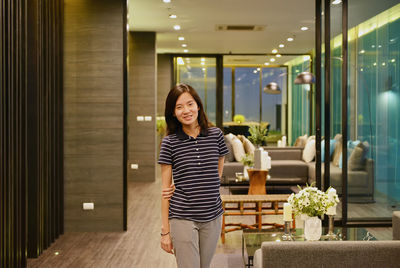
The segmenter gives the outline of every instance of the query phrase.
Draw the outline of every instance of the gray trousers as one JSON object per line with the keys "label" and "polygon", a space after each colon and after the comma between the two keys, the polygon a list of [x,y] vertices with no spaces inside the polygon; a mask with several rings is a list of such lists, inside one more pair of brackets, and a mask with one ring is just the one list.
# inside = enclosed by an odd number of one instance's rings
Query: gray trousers
{"label": "gray trousers", "polygon": [[221,231],[222,216],[221,216],[212,221],[203,223],[180,219],[170,219],[170,228],[174,250],[178,266],[178,268],[209,268],[216,249],[217,244]]}

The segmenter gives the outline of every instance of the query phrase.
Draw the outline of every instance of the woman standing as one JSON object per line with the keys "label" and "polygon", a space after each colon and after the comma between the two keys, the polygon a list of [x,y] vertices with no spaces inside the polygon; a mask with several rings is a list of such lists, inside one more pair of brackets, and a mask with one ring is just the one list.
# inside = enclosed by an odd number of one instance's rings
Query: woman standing
{"label": "woman standing", "polygon": [[[161,246],[166,252],[175,254],[179,268],[208,268],[213,257],[221,230],[221,216],[223,212],[219,189],[225,155],[229,152],[224,141],[222,130],[211,126],[204,111],[201,100],[196,91],[190,85],[180,84],[170,90],[166,100],[165,114],[168,135],[163,139],[158,162],[161,166],[162,186],[163,184],[162,213]],[[175,189],[170,200],[165,193],[171,192],[172,176],[174,181]]]}

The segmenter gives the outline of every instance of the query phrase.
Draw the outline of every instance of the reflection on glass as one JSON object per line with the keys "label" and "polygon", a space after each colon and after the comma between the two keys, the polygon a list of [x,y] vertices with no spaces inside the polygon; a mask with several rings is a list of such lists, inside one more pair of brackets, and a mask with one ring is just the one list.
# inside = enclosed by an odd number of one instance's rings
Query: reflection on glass
{"label": "reflection on glass", "polygon": [[174,60],[175,64],[176,76],[176,81],[179,83],[186,83],[192,86],[198,93],[203,102],[204,108],[209,119],[209,120],[215,124],[216,120],[216,58],[192,57],[176,57]]}
{"label": "reflection on glass", "polygon": [[[391,219],[392,210],[397,210],[400,203],[400,102],[399,88],[400,80],[400,71],[398,65],[400,54],[400,4],[396,1],[381,4],[379,0],[365,1],[359,5],[355,4],[353,8],[355,12],[349,13],[349,31],[348,56],[349,60],[348,95],[347,103],[348,107],[348,140],[347,144],[348,156],[348,220],[367,219]],[[331,114],[331,140],[341,131],[341,63],[341,35],[336,35],[332,40]],[[331,185],[341,193],[341,176],[335,174],[340,172],[343,166],[341,152],[338,146],[334,146],[331,165]],[[386,11],[382,10],[385,4]],[[332,18],[338,20],[342,18]]]}
{"label": "reflection on glass", "polygon": [[235,70],[235,111],[235,115],[239,114],[244,115],[246,122],[251,121],[260,122],[260,72],[257,68],[237,67]]}

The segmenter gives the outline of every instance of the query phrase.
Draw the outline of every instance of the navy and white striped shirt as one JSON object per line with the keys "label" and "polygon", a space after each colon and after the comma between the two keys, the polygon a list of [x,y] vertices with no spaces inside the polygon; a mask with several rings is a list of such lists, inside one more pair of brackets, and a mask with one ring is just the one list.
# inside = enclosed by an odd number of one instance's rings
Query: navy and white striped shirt
{"label": "navy and white striped shirt", "polygon": [[176,187],[175,191],[170,201],[169,212],[169,218],[177,218],[200,222],[207,222],[215,219],[223,213],[222,204],[219,191],[220,181],[218,170],[218,158],[228,153],[222,132],[219,128],[213,127],[206,131],[202,131],[197,138],[190,137],[182,131],[164,137],[161,147],[158,163],[172,165],[172,172],[174,183]]}

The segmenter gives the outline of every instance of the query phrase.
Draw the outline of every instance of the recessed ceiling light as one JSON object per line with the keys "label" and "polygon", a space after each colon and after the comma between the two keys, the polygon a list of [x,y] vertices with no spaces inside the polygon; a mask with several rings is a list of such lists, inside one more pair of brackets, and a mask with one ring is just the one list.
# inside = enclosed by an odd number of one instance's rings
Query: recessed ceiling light
{"label": "recessed ceiling light", "polygon": [[275,58],[271,58],[270,60],[271,62],[275,62]]}
{"label": "recessed ceiling light", "polygon": [[170,3],[172,1],[170,0],[163,0],[164,3]]}
{"label": "recessed ceiling light", "polygon": [[173,14],[171,14],[170,13],[169,18],[173,19],[177,18],[177,15]]}
{"label": "recessed ceiling light", "polygon": [[205,65],[205,62],[201,62],[201,65]]}
{"label": "recessed ceiling light", "polygon": [[287,41],[291,42],[295,39],[291,37],[290,37],[286,39],[288,40]]}
{"label": "recessed ceiling light", "polygon": [[180,65],[184,65],[185,64],[183,58],[179,57],[177,59],[177,64]]}
{"label": "recessed ceiling light", "polygon": [[201,58],[201,62],[204,62],[205,60],[205,58]]}
{"label": "recessed ceiling light", "polygon": [[375,45],[372,45],[371,48],[375,48]]}
{"label": "recessed ceiling light", "polygon": [[338,5],[338,4],[342,3],[342,0],[335,0],[331,3],[334,5]]}
{"label": "recessed ceiling light", "polygon": [[376,66],[378,64],[375,62],[374,61],[373,66]]}
{"label": "recessed ceiling light", "polygon": [[178,40],[182,41],[186,39],[183,37],[178,37]]}
{"label": "recessed ceiling light", "polygon": [[253,70],[253,74],[254,72],[256,75],[257,71],[258,70]]}
{"label": "recessed ceiling light", "polygon": [[187,47],[187,44],[182,44],[182,47]]}
{"label": "recessed ceiling light", "polygon": [[180,30],[181,28],[181,26],[179,25],[175,25],[172,27],[176,30]]}
{"label": "recessed ceiling light", "polygon": [[279,57],[277,58],[281,57],[281,54],[277,54],[276,57]]}
{"label": "recessed ceiling light", "polygon": [[188,49],[184,49],[185,54],[186,53],[190,51]]}
{"label": "recessed ceiling light", "polygon": [[285,47],[285,45],[283,44],[279,44],[280,49],[281,48]]}
{"label": "recessed ceiling light", "polygon": [[395,62],[395,59],[391,59],[391,62]]}
{"label": "recessed ceiling light", "polygon": [[257,71],[260,71],[262,69],[258,68],[257,67]]}
{"label": "recessed ceiling light", "polygon": [[308,27],[304,26],[300,28],[302,29],[300,30],[304,31],[308,30]]}
{"label": "recessed ceiling light", "polygon": [[382,66],[385,66],[387,64],[384,62],[383,61]]}
{"label": "recessed ceiling light", "polygon": [[207,70],[205,69],[207,68],[202,68],[203,71]]}
{"label": "recessed ceiling light", "polygon": [[265,62],[265,63],[263,64],[267,66],[271,64],[269,62]]}
{"label": "recessed ceiling light", "polygon": [[278,52],[278,50],[277,49],[273,49],[272,52],[273,54],[274,52],[274,54]]}
{"label": "recessed ceiling light", "polygon": [[358,53],[363,54],[365,53],[365,50],[362,50]]}

